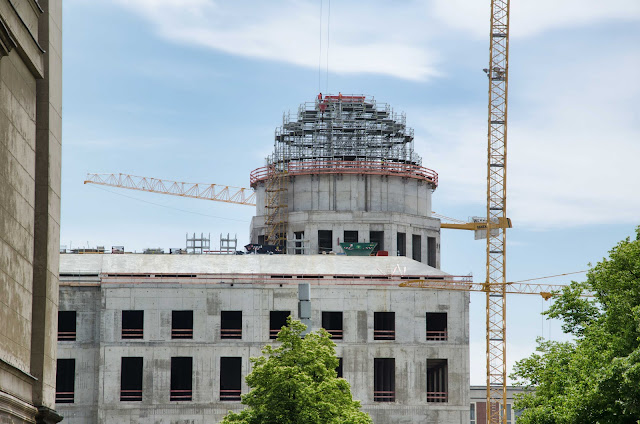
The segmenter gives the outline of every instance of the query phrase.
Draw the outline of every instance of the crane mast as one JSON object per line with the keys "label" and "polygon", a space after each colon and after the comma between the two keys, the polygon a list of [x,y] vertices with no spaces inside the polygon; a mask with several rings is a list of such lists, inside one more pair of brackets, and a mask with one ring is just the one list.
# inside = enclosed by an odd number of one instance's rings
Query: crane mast
{"label": "crane mast", "polygon": [[487,417],[487,422],[491,424],[507,423],[506,392],[506,227],[499,225],[492,225],[506,219],[507,111],[508,76],[509,16],[509,0],[491,0],[490,52],[489,68],[485,69],[489,82],[487,188],[487,221],[488,225],[486,249],[486,315]]}

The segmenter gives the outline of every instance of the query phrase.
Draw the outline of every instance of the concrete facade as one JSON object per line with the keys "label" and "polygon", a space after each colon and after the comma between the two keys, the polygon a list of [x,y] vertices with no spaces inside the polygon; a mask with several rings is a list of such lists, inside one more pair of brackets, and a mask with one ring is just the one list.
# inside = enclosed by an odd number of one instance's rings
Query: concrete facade
{"label": "concrete facade", "polygon": [[[436,267],[440,267],[440,220],[431,217],[431,196],[434,188],[419,180],[392,176],[372,175],[307,175],[290,177],[288,193],[288,225],[287,236],[290,251],[297,234],[303,233],[302,238],[306,240],[304,254],[319,254],[318,230],[330,230],[333,234],[332,252],[342,253],[339,243],[344,241],[344,231],[358,231],[358,242],[370,242],[370,231],[381,231],[385,234],[382,248],[392,256],[407,256]],[[268,212],[265,203],[265,183],[257,183],[256,188],[256,216],[251,219],[251,241],[257,243],[266,230],[265,222]],[[398,233],[405,234],[404,253],[398,249]],[[419,236],[418,243],[419,256],[414,256],[414,236]],[[432,258],[429,263],[429,238],[434,239]]]}
{"label": "concrete facade", "polygon": [[[57,408],[69,423],[218,423],[228,411],[242,408],[240,401],[220,400],[221,357],[241,358],[241,393],[249,392],[243,377],[250,372],[250,357],[260,355],[263,346],[270,343],[270,311],[289,311],[294,318],[298,317],[298,283],[310,283],[312,328],[322,326],[322,312],[342,312],[342,340],[336,340],[337,356],[343,359],[343,376],[350,382],[354,399],[358,399],[376,423],[467,423],[469,419],[469,295],[465,293],[397,287],[407,278],[446,277],[442,271],[407,258],[389,257],[350,257],[334,255],[247,255],[241,256],[195,255],[61,255],[60,311],[75,312],[75,340],[58,341],[59,359],[72,359],[75,365],[73,403],[58,403]],[[191,401],[170,401],[172,385],[171,357],[193,357]],[[142,357],[141,401],[121,401],[121,363],[123,357]],[[395,358],[393,403],[375,400],[374,363],[375,358]],[[446,360],[447,368],[444,374],[445,401],[433,401],[433,394],[428,390],[427,365],[430,360]],[[138,340],[123,339],[123,311],[144,311],[143,337]],[[192,339],[172,339],[172,311],[193,311]],[[222,311],[242,311],[241,339],[224,339],[222,332]],[[427,313],[447,314],[446,338],[428,341],[426,334]],[[394,340],[377,340],[375,312],[394,312]]]}
{"label": "concrete facade", "polygon": [[56,372],[56,327],[57,323],[60,192],[62,73],[62,0],[0,0],[0,294],[0,423],[57,423],[60,418],[53,410]]}

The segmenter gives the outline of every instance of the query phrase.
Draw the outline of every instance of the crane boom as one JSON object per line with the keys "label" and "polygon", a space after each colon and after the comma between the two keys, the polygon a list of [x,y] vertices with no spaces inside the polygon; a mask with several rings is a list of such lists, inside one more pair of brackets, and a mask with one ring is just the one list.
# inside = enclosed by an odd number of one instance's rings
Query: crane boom
{"label": "crane boom", "polygon": [[[468,280],[452,279],[429,279],[409,280],[400,284],[399,287],[404,287],[423,288],[441,290],[466,291],[475,292],[487,292],[489,289],[487,285],[483,283],[473,283],[470,277]],[[540,295],[546,300],[567,286],[558,284],[524,283],[518,282],[511,282],[505,284],[505,294],[517,294]],[[583,296],[588,297],[593,295],[590,293],[584,293]]]}
{"label": "crane boom", "polygon": [[[487,222],[496,222],[506,219],[507,111],[508,77],[509,17],[510,0],[491,0],[490,50],[489,68],[485,70],[489,81],[488,127],[487,194]],[[487,423],[492,424],[507,423],[506,358],[506,227],[500,227],[495,231],[487,231],[486,256],[486,315]]]}
{"label": "crane boom", "polygon": [[219,185],[213,184],[191,183],[136,176],[121,173],[117,174],[97,174],[89,173],[84,183],[108,186],[184,197],[217,201],[236,204],[255,206],[255,193],[253,189]]}

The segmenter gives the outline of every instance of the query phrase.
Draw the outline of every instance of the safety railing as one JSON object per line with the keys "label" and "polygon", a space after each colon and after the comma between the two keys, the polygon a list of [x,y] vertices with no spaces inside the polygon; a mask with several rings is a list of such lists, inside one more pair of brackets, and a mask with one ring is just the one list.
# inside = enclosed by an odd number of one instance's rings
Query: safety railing
{"label": "safety railing", "polygon": [[170,401],[191,401],[192,399],[192,389],[184,390],[171,389],[170,392]]}
{"label": "safety railing", "polygon": [[395,340],[395,330],[374,330],[374,340]]}
{"label": "safety railing", "polygon": [[332,337],[332,339],[337,340],[342,340],[343,338],[343,330],[341,329],[333,329],[331,330],[326,330]]}
{"label": "safety railing", "polygon": [[221,388],[220,393],[220,400],[223,401],[240,401],[241,399],[241,390],[222,390]]}
{"label": "safety railing", "polygon": [[269,338],[272,339],[276,339],[278,334],[280,331],[280,329],[270,329],[269,334]]}
{"label": "safety railing", "polygon": [[374,401],[377,402],[395,402],[395,391],[374,391]]}
{"label": "safety railing", "polygon": [[448,335],[446,330],[442,331],[426,331],[426,340],[431,341],[445,341],[448,339]]}
{"label": "safety railing", "polygon": [[242,329],[221,329],[220,331],[220,335],[221,339],[241,339],[242,337]]}
{"label": "safety railing", "polygon": [[74,331],[58,331],[58,335],[57,337],[58,341],[75,341],[76,339],[76,332]]}
{"label": "safety railing", "polygon": [[73,403],[74,401],[74,392],[59,392],[57,391],[55,395],[55,402],[58,403]]}
{"label": "safety railing", "polygon": [[[434,188],[438,185],[438,174],[433,170],[417,165],[397,162],[375,161],[356,161],[334,160],[328,160],[324,161],[291,161],[287,163],[287,172],[288,176],[303,175],[330,174],[365,174],[397,176],[407,178],[412,178],[426,181],[432,184]],[[253,170],[250,175],[250,184],[254,188],[257,183],[266,180],[269,175],[269,167],[266,166]]]}
{"label": "safety railing", "polygon": [[121,390],[120,393],[120,401],[142,401],[142,391],[141,389],[139,390]]}
{"label": "safety railing", "polygon": [[428,391],[427,394],[427,402],[448,402],[448,392],[442,392]]}
{"label": "safety railing", "polygon": [[172,328],[172,332],[171,335],[172,339],[192,339],[193,337],[193,329],[182,329]]}
{"label": "safety railing", "polygon": [[124,339],[143,339],[143,329],[141,328],[122,328],[121,334],[121,338]]}

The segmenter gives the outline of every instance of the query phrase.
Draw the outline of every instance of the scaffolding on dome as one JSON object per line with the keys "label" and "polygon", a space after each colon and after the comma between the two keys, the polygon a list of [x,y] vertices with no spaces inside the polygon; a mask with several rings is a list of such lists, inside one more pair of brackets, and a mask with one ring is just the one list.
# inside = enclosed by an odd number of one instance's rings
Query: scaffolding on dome
{"label": "scaffolding on dome", "polygon": [[290,162],[321,161],[333,162],[338,161],[389,162],[421,166],[421,157],[414,152],[414,131],[406,126],[406,117],[404,113],[395,113],[387,103],[377,103],[374,98],[363,95],[325,95],[319,94],[315,101],[301,104],[295,116],[291,112],[283,114],[283,125],[276,129],[274,151],[272,155],[267,159],[269,164],[286,164]]}

